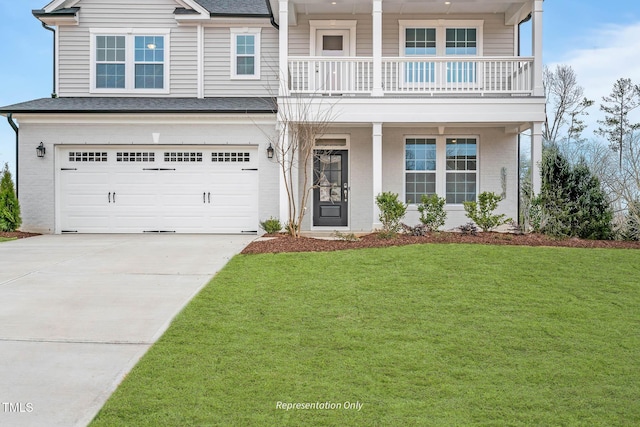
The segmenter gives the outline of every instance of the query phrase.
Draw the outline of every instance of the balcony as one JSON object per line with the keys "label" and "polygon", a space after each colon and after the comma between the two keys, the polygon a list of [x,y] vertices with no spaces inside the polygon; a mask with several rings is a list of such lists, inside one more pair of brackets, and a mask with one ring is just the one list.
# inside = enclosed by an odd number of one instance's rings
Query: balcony
{"label": "balcony", "polygon": [[531,96],[534,90],[534,59],[530,57],[446,57],[417,58],[413,57],[381,58],[381,90],[376,91],[374,85],[374,62],[372,57],[288,57],[289,82],[288,89],[291,94],[325,95],[370,95],[377,92],[386,95],[459,95],[480,96],[484,95]]}

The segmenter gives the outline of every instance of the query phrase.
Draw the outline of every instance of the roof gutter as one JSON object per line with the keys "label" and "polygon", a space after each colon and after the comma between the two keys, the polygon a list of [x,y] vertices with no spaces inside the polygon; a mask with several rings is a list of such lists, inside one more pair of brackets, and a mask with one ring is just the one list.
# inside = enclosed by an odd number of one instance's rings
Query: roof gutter
{"label": "roof gutter", "polygon": [[15,146],[16,144],[15,153],[16,158],[15,169],[15,181],[16,197],[18,197],[19,185],[19,178],[18,180],[19,174],[18,154],[19,148],[19,129],[14,120],[12,113],[8,113],[7,119],[14,131],[16,136],[15,139]]}
{"label": "roof gutter", "polygon": [[56,92],[56,32],[54,28],[50,27],[44,22],[42,22],[42,24],[43,28],[53,33],[53,89],[51,95],[52,98],[57,98],[58,96]]}

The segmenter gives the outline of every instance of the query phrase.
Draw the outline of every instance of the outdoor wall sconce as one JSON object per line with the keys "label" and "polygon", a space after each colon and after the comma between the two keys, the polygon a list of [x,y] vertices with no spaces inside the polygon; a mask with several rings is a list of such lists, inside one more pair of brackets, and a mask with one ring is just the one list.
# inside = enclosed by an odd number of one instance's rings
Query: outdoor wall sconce
{"label": "outdoor wall sconce", "polygon": [[269,146],[267,149],[267,155],[268,159],[273,159],[275,150],[274,149],[272,146],[271,142]]}
{"label": "outdoor wall sconce", "polygon": [[39,146],[36,149],[38,158],[42,158],[44,157],[46,152],[46,148],[44,147],[43,142],[40,142]]}

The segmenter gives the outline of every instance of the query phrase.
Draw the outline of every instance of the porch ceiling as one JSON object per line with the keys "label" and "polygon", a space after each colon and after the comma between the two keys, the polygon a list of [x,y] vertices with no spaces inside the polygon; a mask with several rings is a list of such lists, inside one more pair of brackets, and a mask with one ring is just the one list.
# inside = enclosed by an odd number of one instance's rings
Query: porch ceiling
{"label": "porch ceiling", "polygon": [[[525,10],[531,11],[531,0],[407,0],[382,0],[383,13],[408,15],[415,14],[466,14],[489,13],[522,14]],[[290,15],[293,10],[300,14],[370,14],[372,10],[372,0],[289,0]],[[273,11],[277,17],[279,9],[279,0],[270,0]]]}

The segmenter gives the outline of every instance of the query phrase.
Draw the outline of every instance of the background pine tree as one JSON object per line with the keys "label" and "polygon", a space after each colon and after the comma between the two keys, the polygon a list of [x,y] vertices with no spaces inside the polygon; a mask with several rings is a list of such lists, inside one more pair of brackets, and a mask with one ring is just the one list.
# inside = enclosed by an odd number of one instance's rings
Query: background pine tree
{"label": "background pine tree", "polygon": [[0,182],[0,231],[14,231],[18,229],[22,222],[19,203],[17,199],[13,182],[8,166],[8,164],[5,164]]}

